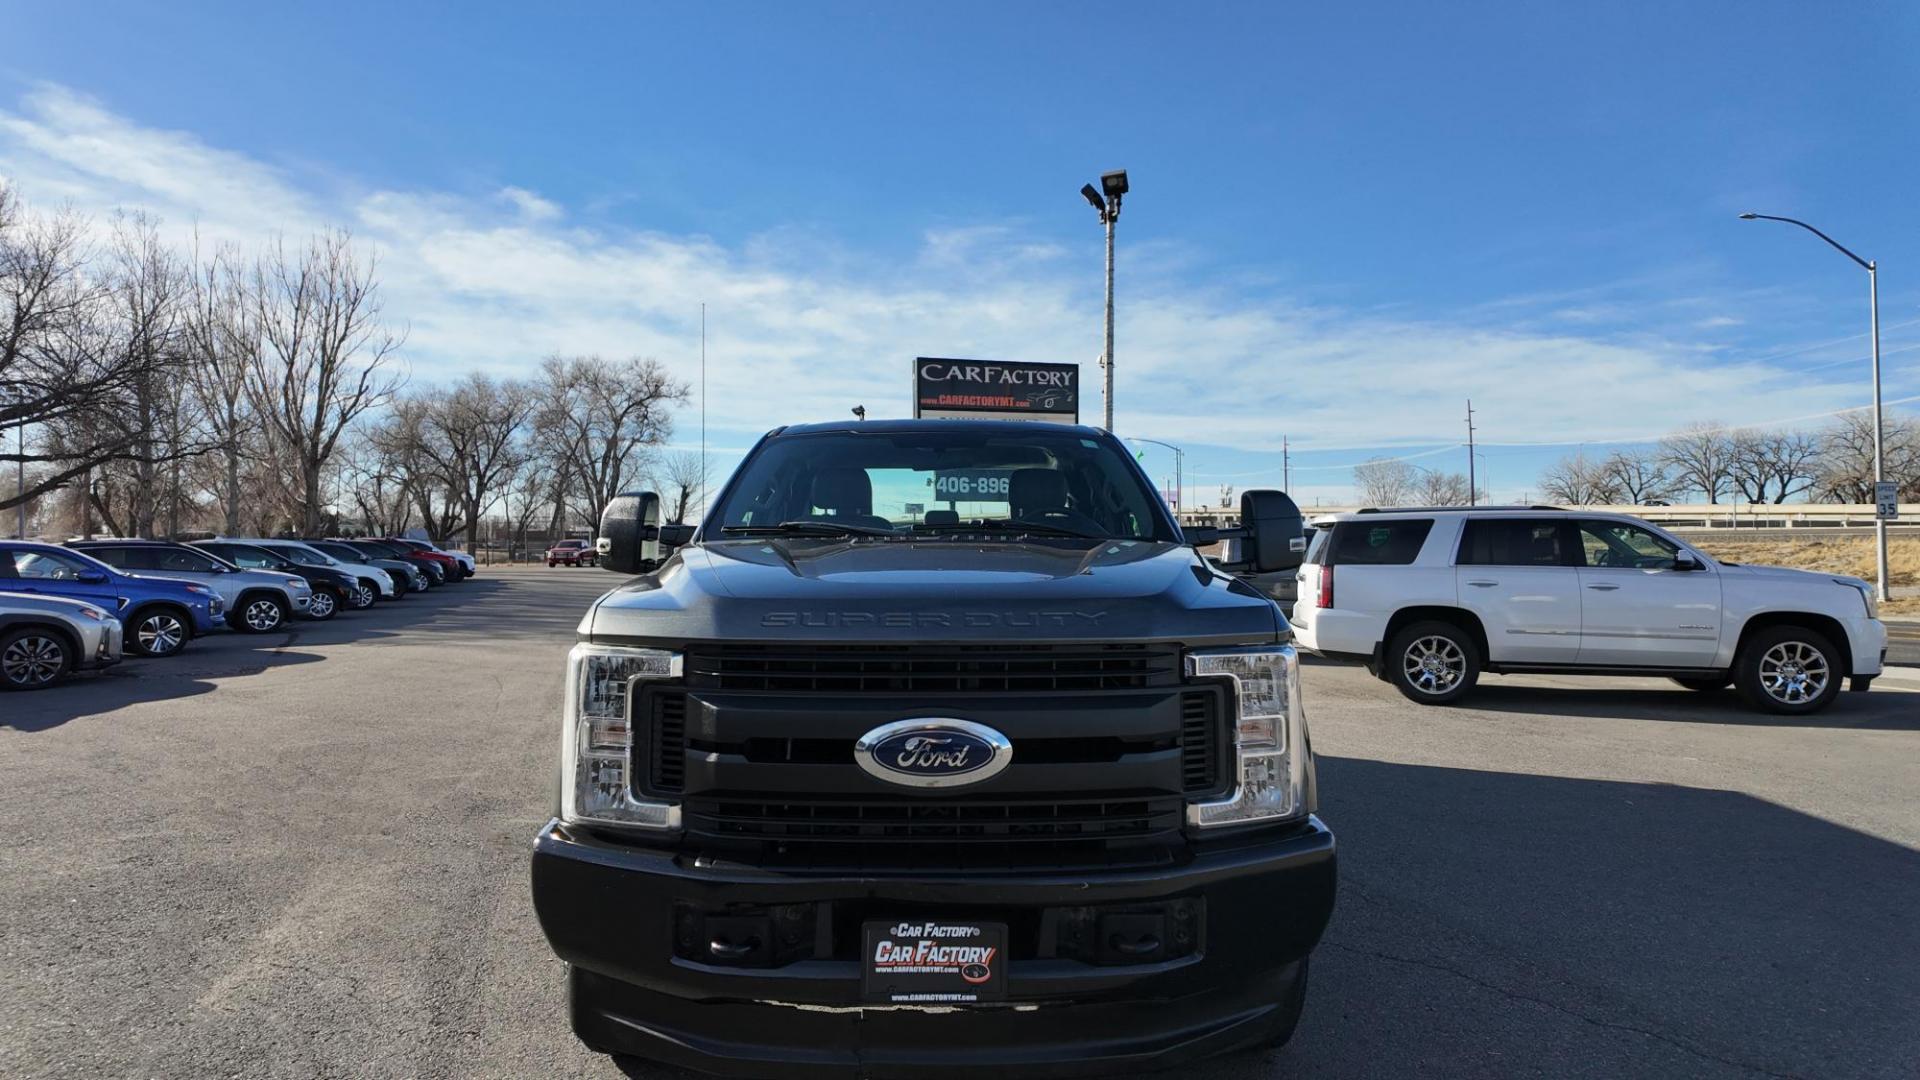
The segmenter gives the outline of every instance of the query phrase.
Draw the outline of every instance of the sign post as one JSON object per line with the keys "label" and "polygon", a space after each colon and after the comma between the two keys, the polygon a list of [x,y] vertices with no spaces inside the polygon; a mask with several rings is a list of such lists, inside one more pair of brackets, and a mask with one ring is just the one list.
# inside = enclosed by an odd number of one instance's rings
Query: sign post
{"label": "sign post", "polygon": [[1883,481],[1875,483],[1876,520],[1893,521],[1899,519],[1898,492],[1898,482]]}
{"label": "sign post", "polygon": [[1078,364],[1003,362],[962,359],[923,357],[914,359],[914,418],[964,418],[1028,420],[1079,423],[1079,391]]}

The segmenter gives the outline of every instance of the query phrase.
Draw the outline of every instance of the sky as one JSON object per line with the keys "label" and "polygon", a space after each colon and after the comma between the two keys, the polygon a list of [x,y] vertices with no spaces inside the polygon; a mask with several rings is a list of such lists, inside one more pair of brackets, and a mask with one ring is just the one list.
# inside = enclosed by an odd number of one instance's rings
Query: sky
{"label": "sky", "polygon": [[[0,176],[36,208],[148,209],[179,242],[247,244],[344,227],[378,258],[388,317],[408,330],[404,361],[416,385],[476,370],[525,377],[550,353],[653,356],[694,386],[673,445],[701,445],[701,306],[706,305],[705,441],[722,476],[760,433],[786,422],[910,414],[909,366],[916,355],[1081,363],[1085,418],[1098,422],[1103,233],[1077,189],[1106,169],[1127,168],[1132,186],[1118,224],[1115,430],[1185,447],[1186,502],[1217,502],[1221,487],[1280,486],[1283,437],[1302,505],[1350,499],[1353,464],[1378,455],[1465,472],[1466,399],[1474,404],[1482,481],[1498,499],[1536,498],[1538,473],[1562,454],[1640,445],[1690,421],[1807,426],[1870,401],[1866,273],[1791,225],[1736,220],[1743,209],[1804,218],[1880,265],[1885,399],[1920,408],[1920,36],[1920,6],[1908,4],[835,4],[329,4],[0,3]],[[1171,454],[1143,443],[1148,472],[1171,482]]]}

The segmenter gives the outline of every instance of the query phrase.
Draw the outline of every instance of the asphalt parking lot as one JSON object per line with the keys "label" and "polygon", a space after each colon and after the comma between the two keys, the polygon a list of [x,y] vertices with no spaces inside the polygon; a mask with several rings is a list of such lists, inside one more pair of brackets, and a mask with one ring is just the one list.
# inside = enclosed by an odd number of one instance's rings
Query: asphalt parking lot
{"label": "asphalt parking lot", "polygon": [[[565,654],[584,604],[616,580],[602,571],[535,568],[487,571],[460,585],[273,636],[204,638],[174,661],[137,661],[50,691],[0,699],[0,997],[0,1076],[619,1076],[615,1064],[579,1050],[564,1026],[559,969],[535,926],[527,886],[528,845],[545,812]],[[1232,1057],[1182,1072],[1183,1077],[1626,1076],[1912,1077],[1920,1051],[1920,694],[1848,694],[1821,716],[1788,722],[1651,680],[1488,679],[1470,708],[1420,710],[1356,669],[1314,666],[1305,675],[1325,816],[1341,840],[1341,892],[1295,1043],[1277,1055]]]}

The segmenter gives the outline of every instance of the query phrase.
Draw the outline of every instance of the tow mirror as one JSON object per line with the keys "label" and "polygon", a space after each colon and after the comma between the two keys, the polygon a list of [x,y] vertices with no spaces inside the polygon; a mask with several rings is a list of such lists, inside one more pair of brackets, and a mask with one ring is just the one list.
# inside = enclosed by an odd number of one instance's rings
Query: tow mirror
{"label": "tow mirror", "polygon": [[625,574],[641,573],[652,568],[660,559],[660,499],[653,491],[617,495],[604,509],[596,542],[597,564],[604,569]]}
{"label": "tow mirror", "polygon": [[1303,560],[1304,548],[1297,545],[1304,535],[1304,519],[1294,501],[1282,491],[1264,489],[1245,491],[1242,496],[1240,510],[1241,525],[1246,532],[1244,558],[1255,573],[1267,573],[1287,570],[1299,566]]}

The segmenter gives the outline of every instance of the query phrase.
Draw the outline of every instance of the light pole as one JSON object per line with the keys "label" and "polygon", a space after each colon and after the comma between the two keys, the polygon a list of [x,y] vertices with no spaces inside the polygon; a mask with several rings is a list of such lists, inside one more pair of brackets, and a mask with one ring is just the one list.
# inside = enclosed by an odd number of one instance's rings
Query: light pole
{"label": "light pole", "polygon": [[1184,451],[1179,447],[1159,440],[1137,437],[1129,437],[1127,441],[1146,443],[1163,447],[1172,451],[1175,455],[1176,477],[1174,508],[1176,515],[1183,509],[1183,469]]}
{"label": "light pole", "polygon": [[[1876,489],[1884,480],[1884,448],[1881,397],[1881,362],[1878,326],[1877,283],[1877,263],[1860,257],[1812,225],[1792,218],[1748,212],[1738,215],[1743,220],[1770,220],[1796,225],[1812,233],[1846,256],[1866,271],[1869,279],[1870,321],[1872,364],[1872,408],[1874,451],[1874,480]],[[1877,594],[1880,601],[1890,600],[1886,521],[1875,514],[1877,576]]]}
{"label": "light pole", "polygon": [[1095,189],[1092,184],[1082,185],[1081,194],[1095,208],[1104,227],[1106,240],[1104,341],[1101,362],[1103,372],[1105,429],[1111,432],[1114,427],[1114,358],[1113,354],[1114,322],[1114,274],[1115,222],[1120,213],[1123,195],[1129,191],[1128,179],[1125,170],[1115,170],[1101,174],[1101,189]]}

